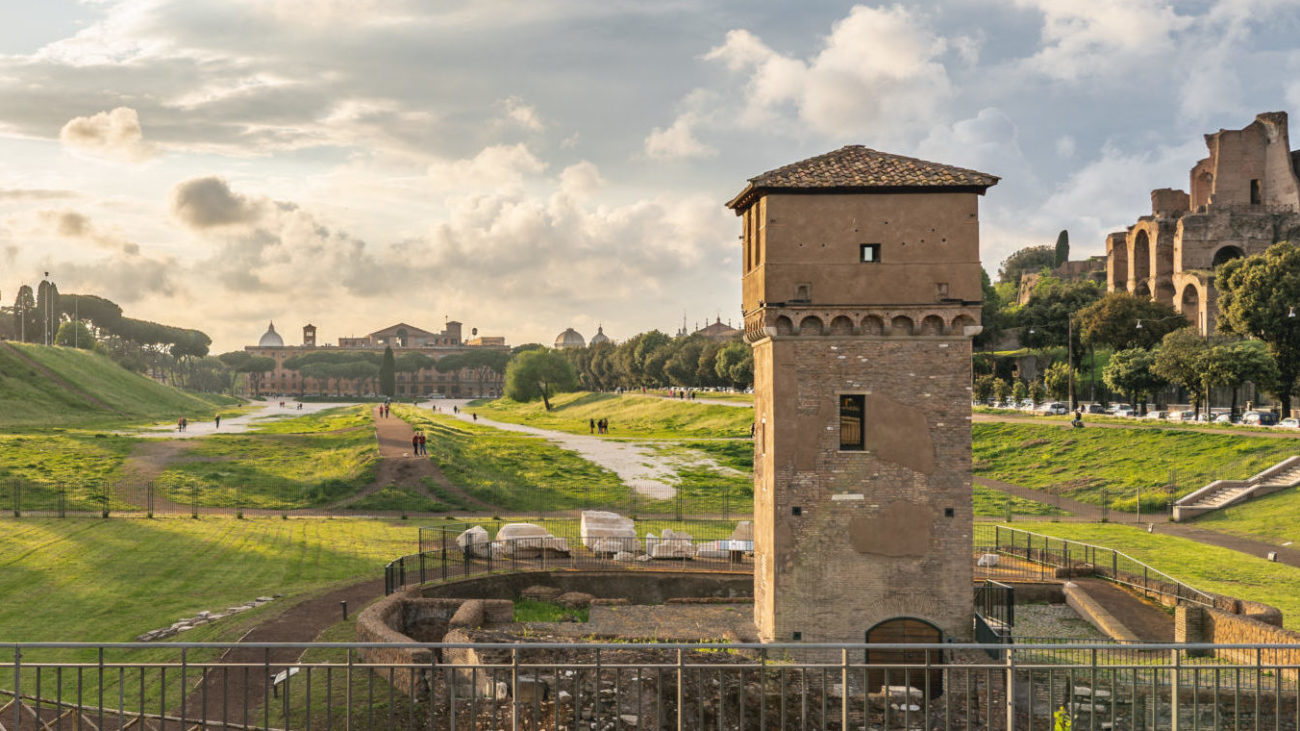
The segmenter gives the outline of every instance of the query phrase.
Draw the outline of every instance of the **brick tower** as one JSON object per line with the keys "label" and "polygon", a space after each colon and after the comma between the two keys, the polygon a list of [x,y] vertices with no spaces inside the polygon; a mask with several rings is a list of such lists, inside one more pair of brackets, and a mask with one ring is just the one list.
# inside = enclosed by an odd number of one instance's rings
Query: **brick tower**
{"label": "brick tower", "polygon": [[978,333],[982,299],[977,201],[999,178],[978,172],[851,146],[758,175],[727,205],[743,218],[743,302],[746,338],[755,351],[755,621],[763,641],[858,642],[879,628],[922,627],[876,636],[882,640],[970,639],[972,628],[972,535],[970,411],[971,337]]}

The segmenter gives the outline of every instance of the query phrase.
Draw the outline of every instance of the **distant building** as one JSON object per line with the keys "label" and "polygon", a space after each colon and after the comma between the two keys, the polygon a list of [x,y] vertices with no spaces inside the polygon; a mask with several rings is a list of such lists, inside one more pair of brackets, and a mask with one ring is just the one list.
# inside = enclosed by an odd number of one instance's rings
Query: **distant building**
{"label": "distant building", "polygon": [[741,330],[730,326],[721,322],[720,316],[718,316],[714,323],[707,324],[705,327],[695,330],[692,334],[715,340],[727,340],[739,338],[743,334]]}
{"label": "distant building", "polygon": [[568,328],[557,336],[554,343],[554,347],[558,349],[581,348],[586,346],[585,339],[577,332],[572,328]]}
{"label": "distant building", "polygon": [[[1093,256],[1085,260],[1073,261],[1066,261],[1060,266],[1050,270],[1050,275],[1062,280],[1070,281],[1089,280],[1105,285],[1107,261],[1105,256]],[[1029,300],[1035,287],[1043,275],[1039,272],[1030,273],[1026,272],[1021,275],[1018,292],[1018,305],[1025,305]]]}
{"label": "distant building", "polygon": [[[287,346],[271,324],[255,346],[247,346],[245,350],[256,355],[272,357],[277,366],[269,373],[252,375],[254,379],[244,383],[246,394],[253,392],[292,395],[352,395],[373,393],[378,386],[369,379],[309,377],[283,365],[285,361],[297,355],[325,350],[344,351],[380,351],[391,346],[398,357],[406,352],[417,352],[436,359],[481,348],[503,350],[508,348],[504,337],[492,336],[477,337],[468,342],[461,342],[462,322],[448,321],[443,331],[435,333],[402,322],[359,337],[340,337],[337,346],[317,346],[317,327],[309,324],[303,328],[303,345]],[[503,377],[487,368],[465,369],[443,373],[432,367],[412,372],[397,372],[396,377],[396,397],[407,398],[440,395],[456,398],[485,398],[500,397],[503,387]]]}
{"label": "distant building", "polygon": [[1151,191],[1152,211],[1124,230],[1106,237],[1107,284],[1110,291],[1125,291],[1171,305],[1204,333],[1212,332],[1218,319],[1215,267],[1234,258],[1257,254],[1280,241],[1300,241],[1300,152],[1289,149],[1288,117],[1284,111],[1259,114],[1252,123],[1239,130],[1222,130],[1204,136],[1209,155],[1190,168],[1189,192],[1166,188]]}
{"label": "distant building", "polygon": [[598,325],[598,332],[591,338],[590,345],[593,346],[605,343],[612,343],[613,341],[608,336],[603,333],[603,325]]}

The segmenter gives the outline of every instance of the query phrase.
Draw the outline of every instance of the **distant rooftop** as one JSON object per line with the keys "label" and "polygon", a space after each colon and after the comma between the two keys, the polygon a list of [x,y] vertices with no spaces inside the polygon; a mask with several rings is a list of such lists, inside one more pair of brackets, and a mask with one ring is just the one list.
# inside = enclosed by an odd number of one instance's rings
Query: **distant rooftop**
{"label": "distant rooftop", "polygon": [[768,171],[750,179],[746,188],[726,205],[738,211],[749,205],[761,191],[840,192],[918,188],[935,188],[949,190],[966,190],[980,193],[999,182],[999,177],[972,170],[878,151],[859,145],[848,145],[832,152],[810,158]]}

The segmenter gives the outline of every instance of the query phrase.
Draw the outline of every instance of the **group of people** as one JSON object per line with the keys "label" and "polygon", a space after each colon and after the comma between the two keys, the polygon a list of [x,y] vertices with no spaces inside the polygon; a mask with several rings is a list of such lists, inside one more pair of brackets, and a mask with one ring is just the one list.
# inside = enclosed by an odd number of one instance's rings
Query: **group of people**
{"label": "group of people", "polygon": [[606,417],[599,420],[589,419],[589,425],[590,433],[595,434],[609,434],[609,421]]}
{"label": "group of people", "polygon": [[416,432],[412,437],[412,446],[414,455],[419,456],[427,456],[426,437],[423,432]]}
{"label": "group of people", "polygon": [[682,389],[672,389],[670,392],[670,397],[673,398],[687,400],[695,400],[696,396],[696,392],[692,390]]}
{"label": "group of people", "polygon": [[387,418],[390,416],[391,404],[386,402],[387,403],[382,404],[377,407],[377,413],[380,418]]}
{"label": "group of people", "polygon": [[179,417],[177,424],[179,433],[185,431],[188,424],[188,420],[184,417]]}

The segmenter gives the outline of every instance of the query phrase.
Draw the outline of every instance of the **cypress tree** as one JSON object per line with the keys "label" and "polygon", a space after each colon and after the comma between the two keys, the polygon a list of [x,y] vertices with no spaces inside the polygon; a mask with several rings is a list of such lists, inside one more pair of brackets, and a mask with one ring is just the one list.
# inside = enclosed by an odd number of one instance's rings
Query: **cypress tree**
{"label": "cypress tree", "polygon": [[1068,261],[1069,253],[1069,239],[1067,230],[1062,230],[1058,235],[1055,246],[1054,268],[1059,267]]}
{"label": "cypress tree", "polygon": [[395,375],[395,359],[391,347],[386,347],[384,352],[379,371],[379,384],[381,393],[390,398],[394,396],[396,390]]}

